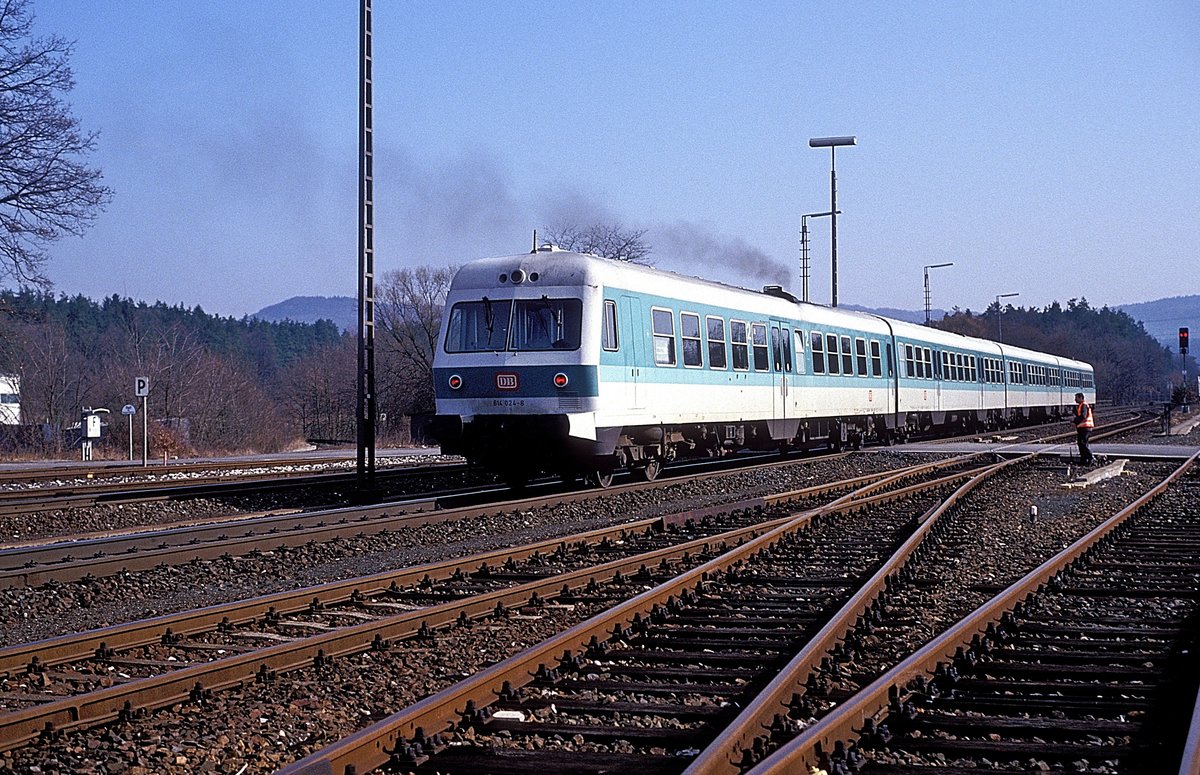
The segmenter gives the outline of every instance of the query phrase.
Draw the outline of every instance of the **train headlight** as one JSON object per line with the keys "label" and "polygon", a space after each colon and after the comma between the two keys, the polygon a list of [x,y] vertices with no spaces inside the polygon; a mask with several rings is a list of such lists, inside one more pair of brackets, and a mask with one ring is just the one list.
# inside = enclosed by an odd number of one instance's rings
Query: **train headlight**
{"label": "train headlight", "polygon": [[556,388],[565,388],[569,382],[568,376],[564,373],[561,372],[554,375],[553,382]]}
{"label": "train headlight", "polygon": [[463,380],[459,375],[455,374],[449,377],[448,382],[449,387],[453,390],[459,390],[463,385]]}

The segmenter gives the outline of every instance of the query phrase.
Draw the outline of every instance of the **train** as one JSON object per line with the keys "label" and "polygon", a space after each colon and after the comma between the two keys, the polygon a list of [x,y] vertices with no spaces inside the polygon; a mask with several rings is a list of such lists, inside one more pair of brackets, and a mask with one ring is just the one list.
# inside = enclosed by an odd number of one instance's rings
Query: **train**
{"label": "train", "polygon": [[1076,392],[1095,401],[1094,369],[1085,362],[861,312],[799,301],[778,285],[751,290],[640,265],[545,246],[526,254],[479,259],[463,266],[453,278],[447,296],[433,368],[436,411],[430,429],[445,453],[462,455],[518,487],[540,472],[607,486],[615,472],[626,470],[653,480],[665,464],[684,457],[718,457],[742,450],[844,449],[869,443],[892,444],[923,434],[983,431],[1070,417]]}

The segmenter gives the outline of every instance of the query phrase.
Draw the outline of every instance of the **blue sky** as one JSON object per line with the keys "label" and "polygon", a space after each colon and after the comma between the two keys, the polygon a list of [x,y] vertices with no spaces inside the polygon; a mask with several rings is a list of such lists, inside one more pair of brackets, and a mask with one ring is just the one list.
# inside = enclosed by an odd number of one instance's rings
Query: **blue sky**
{"label": "blue sky", "polygon": [[[921,309],[923,265],[954,261],[932,273],[934,306],[983,309],[1000,293],[1018,292],[1020,306],[1084,297],[1097,306],[1200,293],[1200,6],[1194,2],[783,3],[779,2],[443,2],[374,0],[377,270],[528,251],[533,228],[598,221],[645,229],[659,266],[749,286],[775,281],[799,289],[799,214],[829,209],[829,152],[807,147],[808,137],[856,134],[860,145],[838,152],[839,302]],[[96,162],[116,197],[87,236],[54,244],[48,273],[60,292],[168,301],[237,317],[295,295],[355,295],[357,284],[357,1],[285,2],[34,0],[38,31],[74,39],[76,88],[68,97],[85,128],[100,131]],[[812,222],[812,299],[829,301],[828,219]]]}

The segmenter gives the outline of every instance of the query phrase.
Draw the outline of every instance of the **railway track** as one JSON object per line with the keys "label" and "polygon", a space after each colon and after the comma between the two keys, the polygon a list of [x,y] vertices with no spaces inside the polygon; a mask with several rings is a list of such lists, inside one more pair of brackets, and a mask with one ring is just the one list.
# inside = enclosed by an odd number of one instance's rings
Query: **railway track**
{"label": "railway track", "polygon": [[[272,514],[115,535],[39,543],[0,549],[0,589],[76,580],[231,556],[242,556],[340,539],[361,537],[426,525],[471,519],[503,509],[529,510],[557,504],[585,501],[597,497],[593,491],[562,491],[556,486],[548,486],[544,495],[507,502],[508,490],[489,486],[481,488],[447,490],[437,496],[397,501],[375,506],[337,508],[297,513]],[[751,458],[748,465],[730,459],[707,464],[673,468],[669,477],[655,483],[628,483],[608,489],[606,495],[655,490],[740,467],[747,471],[781,464],[775,458],[764,464],[760,458]],[[483,505],[455,506],[459,502]]]}
{"label": "railway track", "polygon": [[[927,589],[917,570],[929,561],[939,545],[955,541],[957,502],[1013,461],[990,468],[922,517],[919,528],[909,536],[887,535],[901,547],[888,558],[892,542],[879,537],[883,514],[873,513],[868,536],[860,524],[847,531],[822,531],[819,538],[800,532],[811,524],[800,517],[439,694],[433,696],[283,770],[287,773],[369,772],[373,770],[429,772],[736,772],[760,765],[761,771],[798,772],[803,759],[759,763],[778,742],[762,735],[765,729],[786,739],[813,716],[823,716],[855,696],[853,664],[874,632],[887,628],[897,638],[913,624],[888,610],[902,588]],[[824,526],[841,521],[825,517]]]}
{"label": "railway track", "polygon": [[[48,511],[84,509],[102,505],[125,505],[158,501],[257,495],[309,488],[349,488],[356,484],[356,474],[352,472],[316,473],[306,470],[277,470],[258,474],[263,469],[243,466],[215,476],[190,476],[168,481],[160,479],[94,483],[84,480],[63,485],[45,486],[0,491],[0,518]],[[444,463],[426,466],[379,470],[377,474],[381,488],[388,490],[404,490],[407,483],[429,477],[434,472],[446,476],[465,476],[468,468],[464,464]],[[232,470],[248,470],[256,472],[233,476]],[[209,472],[208,467],[197,467],[197,471]]]}
{"label": "railway track", "polygon": [[[952,481],[937,481],[934,494],[896,482],[876,482],[872,487],[890,489],[776,518],[765,500],[739,505],[745,524],[735,525],[716,507],[675,519],[675,527],[628,527],[625,536],[594,536],[588,548],[546,544],[521,557],[472,558],[456,570],[449,566],[400,583],[358,581],[316,602],[302,595],[274,609],[264,600],[248,615],[212,615],[193,629],[161,622],[137,645],[76,645],[73,655],[13,653],[7,681],[33,682],[32,693],[53,695],[62,685],[117,682],[79,696],[20,701],[31,706],[6,716],[25,719],[44,750],[54,750],[72,729],[116,722],[117,738],[127,738],[148,721],[143,709],[175,705],[190,716],[223,706],[221,698],[276,693],[296,670],[317,677],[299,682],[311,696],[362,673],[406,669],[447,649],[473,651],[490,630],[503,639],[538,622],[564,632],[538,644],[533,652],[486,667],[452,694],[437,691],[436,676],[414,681],[429,696],[406,711],[407,721],[385,718],[338,745],[296,764],[288,771],[364,773],[377,766],[403,771],[572,772],[603,766],[618,772],[694,771],[712,750],[731,772],[754,766],[791,735],[850,699],[871,676],[855,643],[872,652],[884,651],[873,638],[900,642],[931,583],[897,566],[906,556],[911,567],[945,567],[980,530],[963,522],[961,500],[999,472],[957,471],[952,478],[972,480],[962,492],[947,497]],[[749,711],[757,704],[767,709],[747,726],[756,733],[723,740],[720,733],[743,706]],[[329,738],[294,740],[284,761],[298,758]],[[109,695],[135,687],[150,693],[127,707]],[[224,650],[206,678],[196,655]],[[983,582],[960,592],[966,598],[996,591]],[[776,678],[781,662],[790,664],[798,678]],[[764,686],[782,699],[755,701],[755,693]],[[774,727],[781,739],[758,741],[755,734]],[[1003,463],[1008,471],[1030,469],[1029,462]],[[273,643],[268,649],[250,651],[257,637]],[[19,738],[10,726],[0,740]],[[81,651],[97,655],[79,665]],[[668,545],[656,542],[681,530]],[[415,610],[383,617],[402,606]]]}
{"label": "railway track", "polygon": [[752,768],[755,773],[794,771],[804,765],[839,767],[864,765],[867,772],[896,773],[972,771],[984,761],[1035,770],[1070,767],[1077,771],[1177,773],[1191,775],[1200,770],[1200,708],[1195,650],[1200,639],[1200,585],[1197,573],[1200,527],[1195,504],[1198,456],[1194,457],[1136,501],[1001,592]]}
{"label": "railway track", "polygon": [[32,485],[38,482],[60,482],[68,480],[86,482],[119,477],[138,478],[181,476],[214,471],[232,471],[296,468],[309,470],[323,468],[353,466],[355,462],[353,455],[341,455],[287,459],[232,460],[224,459],[203,460],[184,463],[151,463],[145,467],[139,464],[119,462],[62,463],[39,466],[26,466],[0,470],[0,488],[22,485]]}
{"label": "railway track", "polygon": [[[276,674],[371,649],[383,649],[399,637],[427,637],[432,628],[524,607],[536,609],[550,599],[600,593],[595,581],[602,577],[610,584],[649,581],[672,563],[694,564],[732,542],[746,540],[791,518],[763,521],[762,511],[825,496],[832,487],[822,486],[727,506],[734,515],[721,521],[704,512],[691,511],[669,518],[605,529],[567,542],[560,540],[281,595],[0,650],[0,673],[29,691],[4,691],[0,702],[25,707],[0,716],[0,750],[78,726],[129,719],[141,709],[157,707],[247,681],[272,680]],[[941,477],[940,471],[962,467],[967,458],[908,469],[887,477],[873,476],[855,492],[854,502],[908,497],[922,486],[903,483],[932,476],[941,488],[970,474],[961,470]],[[196,665],[197,654],[220,655],[214,662]],[[585,555],[572,571],[568,557],[583,550]],[[247,648],[254,640],[275,644],[263,649]],[[542,567],[517,569],[518,560]],[[71,694],[72,686],[85,688],[84,694]],[[298,637],[296,630],[321,634]],[[640,543],[632,540],[638,532],[646,535]],[[120,681],[112,687],[114,668]],[[136,648],[150,651],[130,656]]]}

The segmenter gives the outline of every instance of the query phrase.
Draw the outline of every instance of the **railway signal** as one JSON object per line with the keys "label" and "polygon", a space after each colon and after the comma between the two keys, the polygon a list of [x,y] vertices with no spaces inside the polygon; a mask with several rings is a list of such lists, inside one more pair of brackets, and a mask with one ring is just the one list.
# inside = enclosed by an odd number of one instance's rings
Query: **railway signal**
{"label": "railway signal", "polygon": [[1189,327],[1180,327],[1178,333],[1179,351],[1181,355],[1187,355],[1189,348]]}

